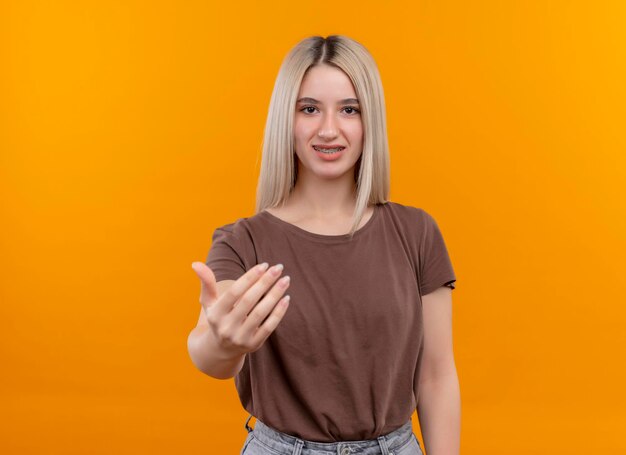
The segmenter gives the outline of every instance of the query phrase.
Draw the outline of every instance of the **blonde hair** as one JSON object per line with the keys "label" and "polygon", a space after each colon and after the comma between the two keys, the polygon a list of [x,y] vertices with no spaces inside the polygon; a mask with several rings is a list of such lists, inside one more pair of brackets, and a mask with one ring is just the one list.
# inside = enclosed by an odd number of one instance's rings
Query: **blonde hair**
{"label": "blonde hair", "polygon": [[325,64],[339,68],[350,78],[359,100],[364,133],[362,155],[355,164],[355,181],[357,189],[357,199],[350,232],[351,238],[357,228],[368,205],[386,202],[389,194],[389,156],[384,95],[378,68],[373,58],[364,46],[352,39],[341,35],[329,35],[328,37],[314,36],[303,39],[287,54],[279,70],[271,97],[262,146],[262,159],[256,197],[256,213],[285,203],[296,183],[297,175],[297,164],[294,152],[294,140],[293,123],[297,98],[301,83],[310,67]]}

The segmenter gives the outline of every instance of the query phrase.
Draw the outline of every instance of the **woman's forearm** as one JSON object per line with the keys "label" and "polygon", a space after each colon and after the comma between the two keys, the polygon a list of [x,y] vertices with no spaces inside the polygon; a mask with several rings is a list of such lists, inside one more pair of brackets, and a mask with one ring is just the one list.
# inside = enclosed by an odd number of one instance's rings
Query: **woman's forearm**
{"label": "woman's forearm", "polygon": [[188,340],[188,351],[191,358],[196,367],[204,373],[217,379],[228,379],[234,377],[241,369],[245,360],[245,355],[234,357],[229,356],[220,349],[207,326],[200,326],[194,328],[189,335]]}
{"label": "woman's forearm", "polygon": [[426,455],[459,455],[460,449],[460,424],[461,420],[460,389],[457,375],[455,370],[454,373],[435,379],[420,382],[417,411],[425,449]]}

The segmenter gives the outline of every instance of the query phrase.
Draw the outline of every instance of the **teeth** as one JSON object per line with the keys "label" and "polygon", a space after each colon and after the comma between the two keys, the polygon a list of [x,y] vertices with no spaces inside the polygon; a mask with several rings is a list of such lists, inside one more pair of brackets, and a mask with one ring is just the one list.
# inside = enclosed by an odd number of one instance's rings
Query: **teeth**
{"label": "teeth", "polygon": [[336,148],[330,149],[323,149],[316,147],[314,147],[314,149],[323,153],[328,153],[326,154],[334,153],[343,149],[343,147]]}

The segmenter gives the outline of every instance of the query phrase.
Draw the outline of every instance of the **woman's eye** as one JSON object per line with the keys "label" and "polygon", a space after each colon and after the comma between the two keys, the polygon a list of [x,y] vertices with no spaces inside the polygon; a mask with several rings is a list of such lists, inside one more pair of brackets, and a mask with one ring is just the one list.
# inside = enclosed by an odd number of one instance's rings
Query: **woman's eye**
{"label": "woman's eye", "polygon": [[[314,112],[317,108],[313,106],[306,106],[299,110],[308,114],[313,114]],[[351,112],[346,112],[350,115],[354,115],[361,112],[360,111],[360,110],[354,107],[353,107],[348,106],[343,109]]]}

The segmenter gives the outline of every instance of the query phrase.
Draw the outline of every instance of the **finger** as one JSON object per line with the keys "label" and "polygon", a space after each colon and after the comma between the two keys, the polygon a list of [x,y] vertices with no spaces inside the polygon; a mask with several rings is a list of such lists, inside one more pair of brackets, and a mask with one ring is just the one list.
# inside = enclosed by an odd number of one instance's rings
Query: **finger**
{"label": "finger", "polygon": [[240,299],[248,290],[252,286],[263,276],[265,271],[269,265],[265,263],[255,265],[232,284],[215,303],[212,309],[215,315],[219,317],[229,313]]}
{"label": "finger", "polygon": [[200,303],[204,306],[208,305],[218,299],[218,296],[215,276],[212,270],[205,264],[201,262],[192,262],[192,268],[200,279],[201,284]]}
{"label": "finger", "polygon": [[283,270],[282,264],[277,264],[267,270],[259,280],[245,292],[233,311],[233,316],[239,320],[243,321],[245,318],[259,302],[268,291],[268,290],[276,281],[280,276]]}
{"label": "finger", "polygon": [[259,327],[254,335],[253,334],[252,343],[256,346],[260,346],[271,335],[282,320],[289,306],[290,300],[288,295],[280,300],[274,307],[271,313]]}
{"label": "finger", "polygon": [[273,310],[277,303],[283,296],[290,284],[290,276],[284,276],[276,282],[270,291],[254,306],[249,311],[249,313],[245,310],[247,295],[242,300],[238,306],[233,310],[233,314],[237,313],[237,316],[243,321],[242,326],[246,332],[253,334],[269,314]]}

